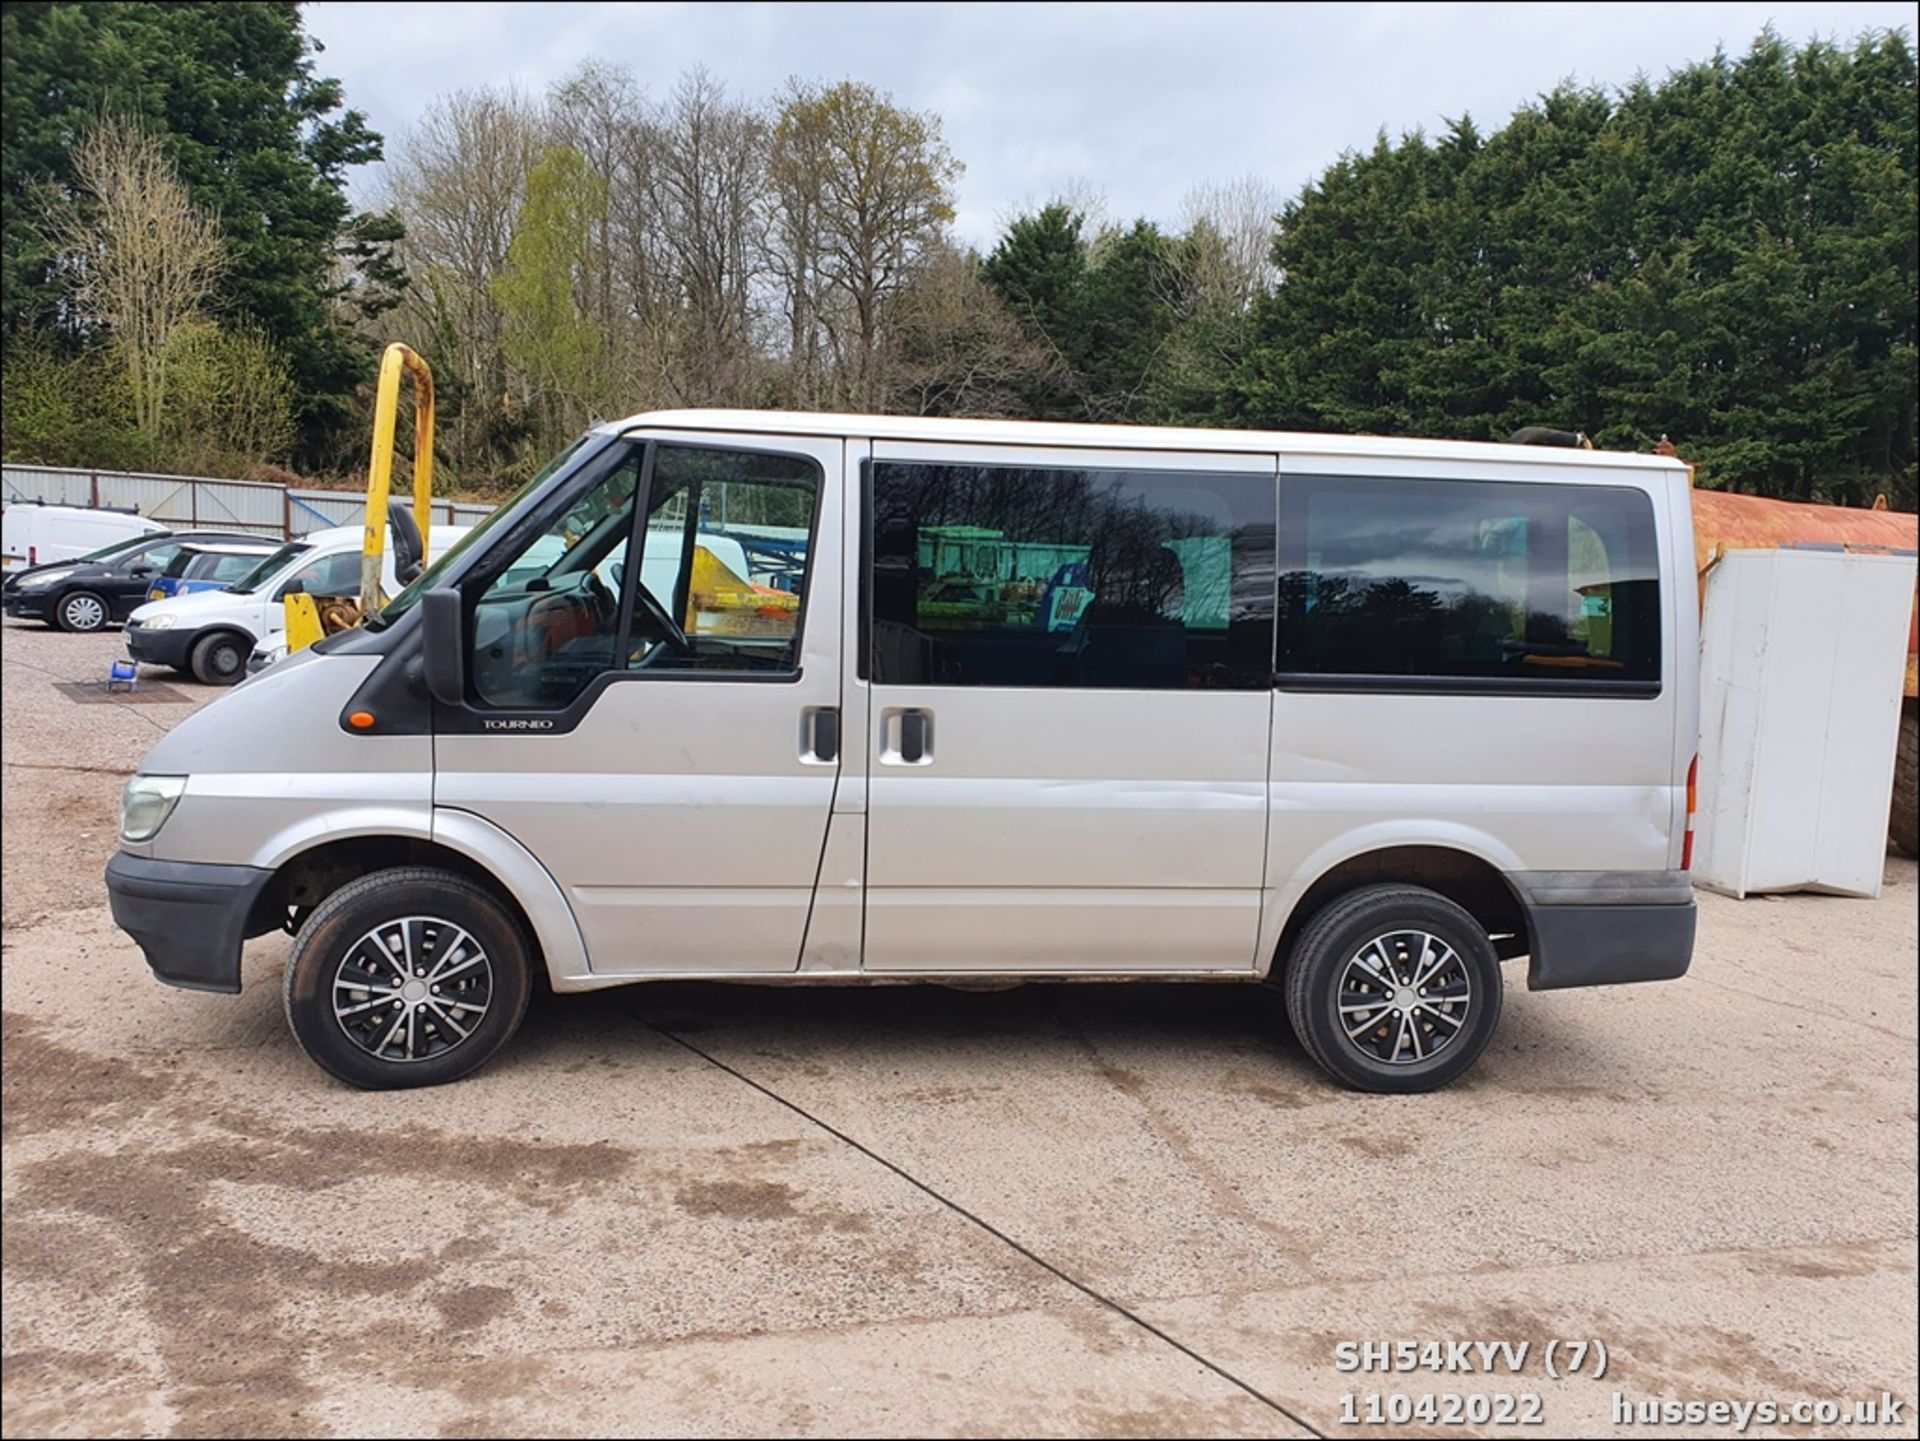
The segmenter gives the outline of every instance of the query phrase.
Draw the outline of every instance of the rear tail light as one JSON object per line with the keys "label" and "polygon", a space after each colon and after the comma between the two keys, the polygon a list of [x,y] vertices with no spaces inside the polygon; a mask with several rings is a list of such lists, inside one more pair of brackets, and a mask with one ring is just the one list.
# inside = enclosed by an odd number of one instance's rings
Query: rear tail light
{"label": "rear tail light", "polygon": [[1699,758],[1697,752],[1690,764],[1686,781],[1686,823],[1681,861],[1681,870],[1690,870],[1694,843],[1694,820],[1697,809],[1698,791],[1697,787]]}
{"label": "rear tail light", "polygon": [[30,545],[28,549],[28,561],[29,565],[35,565],[38,563],[37,558],[37,546]]}

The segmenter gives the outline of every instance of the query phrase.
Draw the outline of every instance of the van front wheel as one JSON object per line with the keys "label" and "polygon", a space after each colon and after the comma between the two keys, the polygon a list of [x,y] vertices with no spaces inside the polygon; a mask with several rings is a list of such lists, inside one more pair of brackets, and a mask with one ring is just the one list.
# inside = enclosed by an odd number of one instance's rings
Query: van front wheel
{"label": "van front wheel", "polygon": [[294,1036],[311,1059],[338,1079],[371,1090],[442,1084],[465,1076],[489,1060],[514,1035],[526,1010],[530,989],[529,943],[519,920],[489,892],[461,875],[428,867],[398,867],[372,873],[345,886],[318,906],[299,929],[288,964],[283,993]]}
{"label": "van front wheel", "polygon": [[1312,1058],[1340,1081],[1361,1090],[1392,1093],[1424,1092],[1442,1087],[1466,1071],[1486,1047],[1497,1025],[1503,997],[1499,963],[1485,931],[1466,910],[1435,892],[1415,886],[1383,885],[1356,890],[1331,902],[1307,923],[1288,958],[1284,992],[1293,1029]]}
{"label": "van front wheel", "polygon": [[216,631],[195,642],[189,656],[189,669],[194,678],[204,684],[220,686],[233,685],[243,678],[250,645],[241,635],[232,631]]}

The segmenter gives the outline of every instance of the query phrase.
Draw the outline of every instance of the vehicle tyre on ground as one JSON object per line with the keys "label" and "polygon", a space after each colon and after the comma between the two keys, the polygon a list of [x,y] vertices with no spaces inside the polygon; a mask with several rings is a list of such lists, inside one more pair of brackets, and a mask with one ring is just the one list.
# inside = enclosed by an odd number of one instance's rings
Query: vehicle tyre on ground
{"label": "vehicle tyre on ground", "polygon": [[1436,892],[1411,885],[1376,885],[1335,898],[1309,920],[1286,959],[1284,986],[1289,1020],[1309,1055],[1335,1078],[1356,1089],[1387,1093],[1425,1092],[1443,1086],[1467,1070],[1488,1044],[1497,1025],[1502,1001],[1501,969],[1485,930],[1466,910]]}
{"label": "vehicle tyre on ground", "polygon": [[1910,857],[1920,857],[1920,706],[1910,699],[1904,706],[1900,724],[1890,818],[1890,836],[1897,848]]}
{"label": "vehicle tyre on ground", "polygon": [[104,629],[111,619],[111,608],[105,599],[92,591],[77,590],[61,598],[54,608],[53,621],[58,629],[76,633],[89,633]]}
{"label": "vehicle tyre on ground", "polygon": [[489,1060],[517,1031],[529,1002],[531,945],[518,918],[483,886],[452,872],[428,867],[398,867],[372,873],[345,886],[319,905],[300,927],[286,969],[283,1001],[295,1037],[310,1059],[341,1081],[370,1090],[439,1085],[465,1076]]}
{"label": "vehicle tyre on ground", "polygon": [[252,644],[245,636],[233,631],[216,631],[195,642],[189,660],[190,673],[201,683],[221,686],[232,685],[244,678],[246,663]]}

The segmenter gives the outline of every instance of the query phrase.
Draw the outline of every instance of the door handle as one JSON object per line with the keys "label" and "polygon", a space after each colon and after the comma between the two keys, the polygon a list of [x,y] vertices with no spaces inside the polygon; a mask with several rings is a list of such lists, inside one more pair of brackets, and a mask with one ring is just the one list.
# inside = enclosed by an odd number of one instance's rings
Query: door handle
{"label": "door handle", "polygon": [[910,710],[902,713],[899,719],[900,731],[900,741],[899,748],[902,761],[908,764],[918,764],[927,758],[930,728],[926,712]]}
{"label": "door handle", "polygon": [[840,742],[840,716],[837,707],[807,707],[802,713],[800,756],[802,761],[820,764],[830,764],[837,761]]}
{"label": "door handle", "polygon": [[933,716],[931,711],[915,708],[883,711],[882,720],[880,759],[886,765],[930,765],[933,758]]}

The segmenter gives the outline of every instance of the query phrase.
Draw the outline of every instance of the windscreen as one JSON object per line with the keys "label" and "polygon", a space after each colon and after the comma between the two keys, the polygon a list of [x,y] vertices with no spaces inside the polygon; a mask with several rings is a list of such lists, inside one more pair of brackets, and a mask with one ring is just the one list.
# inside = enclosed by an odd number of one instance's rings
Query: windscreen
{"label": "windscreen", "polygon": [[524,499],[567,465],[598,447],[588,445],[595,437],[591,431],[577,438],[508,499],[484,517],[464,536],[445,552],[432,558],[430,565],[367,623],[371,629],[379,629],[395,620],[415,603],[419,596],[435,586],[454,561],[469,549],[500,522],[517,510]]}
{"label": "windscreen", "polygon": [[314,548],[306,542],[297,541],[286,544],[270,554],[238,581],[227,588],[232,592],[245,594],[255,592],[293,559]]}
{"label": "windscreen", "polygon": [[85,554],[66,564],[73,564],[102,561],[123,553],[150,542],[157,538],[152,533],[146,533],[127,539],[120,540]]}

